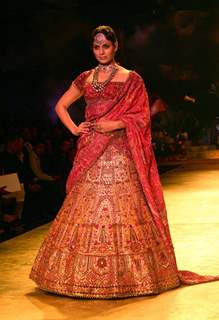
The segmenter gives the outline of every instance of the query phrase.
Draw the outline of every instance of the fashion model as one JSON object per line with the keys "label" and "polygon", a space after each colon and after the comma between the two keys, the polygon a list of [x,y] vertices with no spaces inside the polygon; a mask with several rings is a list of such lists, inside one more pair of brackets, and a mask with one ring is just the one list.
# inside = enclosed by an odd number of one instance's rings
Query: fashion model
{"label": "fashion model", "polygon": [[[75,135],[79,136],[74,164],[67,180],[67,195],[40,248],[32,268],[30,276],[41,289],[59,294],[77,297],[106,299],[133,296],[157,294],[184,284],[192,284],[219,280],[219,276],[202,276],[192,272],[178,270],[169,229],[162,189],[151,143],[150,114],[147,92],[142,78],[137,72],[128,70],[116,62],[115,55],[118,48],[118,42],[114,30],[108,26],[99,26],[92,32],[92,49],[98,64],[95,68],[82,72],[72,83],[70,87],[59,100],[56,106],[56,111],[63,124]],[[83,95],[86,102],[85,121],[77,126],[68,114],[68,107]]]}

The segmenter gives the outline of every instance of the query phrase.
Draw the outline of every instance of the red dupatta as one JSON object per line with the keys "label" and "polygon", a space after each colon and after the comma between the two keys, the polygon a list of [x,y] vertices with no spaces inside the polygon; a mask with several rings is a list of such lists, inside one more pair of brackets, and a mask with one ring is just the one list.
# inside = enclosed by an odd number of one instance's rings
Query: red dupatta
{"label": "red dupatta", "polygon": [[[86,110],[86,121],[97,121],[98,119],[117,120],[122,120],[126,126],[126,132],[130,149],[144,193],[160,238],[163,242],[166,248],[169,253],[173,251],[173,247],[169,229],[162,189],[158,171],[151,143],[150,113],[148,96],[142,78],[134,71],[130,71],[129,77],[122,87],[117,92],[112,99],[100,101],[96,100],[94,104],[87,105]],[[68,194],[74,185],[98,159],[102,154],[112,139],[111,135],[92,131],[87,134],[83,134],[79,137],[77,147],[77,152],[74,160],[74,164],[67,180],[66,189]],[[189,271],[179,271],[179,277],[182,283],[188,284],[192,284],[216,280],[219,280],[219,276],[202,276]],[[90,71],[86,71],[77,78],[75,84],[82,88]]]}

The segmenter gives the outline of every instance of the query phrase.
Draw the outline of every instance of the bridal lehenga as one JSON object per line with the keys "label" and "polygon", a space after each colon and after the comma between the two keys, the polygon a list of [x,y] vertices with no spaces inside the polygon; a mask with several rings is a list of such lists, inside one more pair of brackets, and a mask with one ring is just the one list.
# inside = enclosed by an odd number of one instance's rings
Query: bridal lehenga
{"label": "bridal lehenga", "polygon": [[109,299],[113,298],[157,294],[184,284],[193,284],[219,280],[219,276],[204,276],[188,271],[182,271],[178,270],[174,251],[171,239],[159,177],[150,142],[150,126],[147,95],[142,79],[136,72],[131,71],[129,77],[125,83],[111,81],[101,93],[95,91],[90,84],[85,82],[90,71],[81,74],[72,84],[83,90],[87,104],[86,111],[86,120],[95,121],[101,117],[113,120],[122,119],[126,124],[126,129],[117,130],[109,134],[103,134],[95,132],[84,134],[78,139],[78,148],[73,167],[67,182],[67,195],[63,204],[52,224],[40,248],[33,265],[30,276],[41,289],[58,294],[76,297]]}

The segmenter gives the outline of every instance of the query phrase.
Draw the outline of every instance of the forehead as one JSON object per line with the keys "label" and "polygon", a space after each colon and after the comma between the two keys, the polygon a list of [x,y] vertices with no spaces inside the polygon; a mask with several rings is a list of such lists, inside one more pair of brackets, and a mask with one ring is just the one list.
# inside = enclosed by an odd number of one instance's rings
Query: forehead
{"label": "forehead", "polygon": [[105,35],[102,33],[97,33],[94,38],[93,44],[97,45],[101,45],[105,43],[111,43],[111,41],[107,39]]}

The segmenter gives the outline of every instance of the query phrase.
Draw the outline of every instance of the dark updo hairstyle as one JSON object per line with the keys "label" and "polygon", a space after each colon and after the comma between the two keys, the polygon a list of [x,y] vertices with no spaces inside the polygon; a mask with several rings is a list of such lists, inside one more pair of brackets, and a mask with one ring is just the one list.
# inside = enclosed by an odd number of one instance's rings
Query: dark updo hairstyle
{"label": "dark updo hairstyle", "polygon": [[118,41],[114,30],[109,26],[101,25],[94,29],[91,35],[91,44],[93,44],[94,39],[97,34],[100,33],[104,34],[107,40],[111,41],[114,46],[115,46],[117,41]]}

